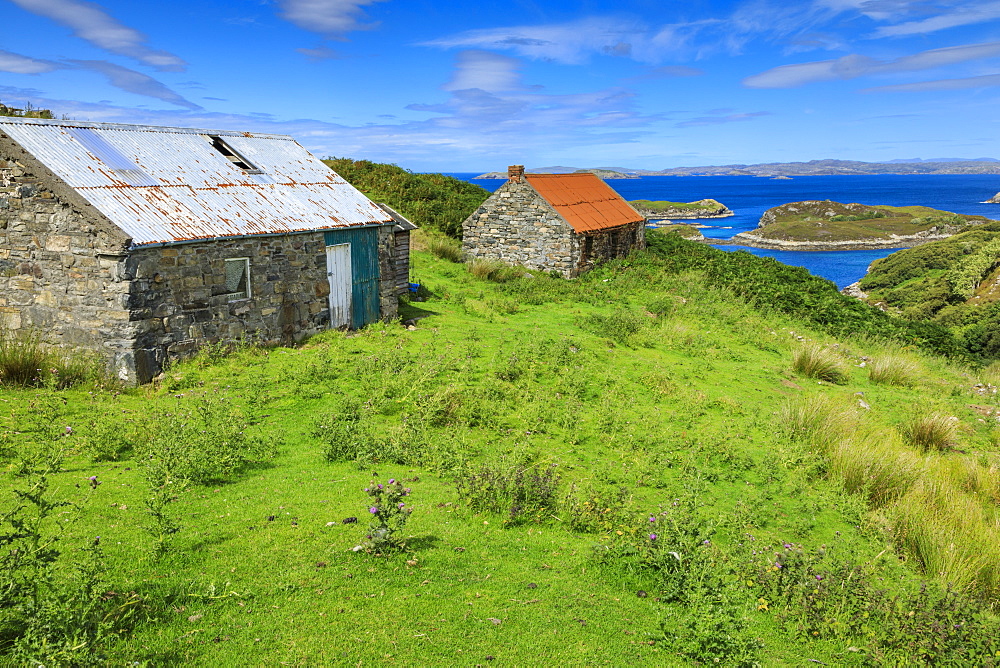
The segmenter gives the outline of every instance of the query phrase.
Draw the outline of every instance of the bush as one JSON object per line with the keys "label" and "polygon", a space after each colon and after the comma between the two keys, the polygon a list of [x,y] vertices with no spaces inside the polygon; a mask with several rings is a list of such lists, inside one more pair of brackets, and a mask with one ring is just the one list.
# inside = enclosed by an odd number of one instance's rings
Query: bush
{"label": "bush", "polygon": [[485,511],[506,516],[505,524],[517,525],[529,521],[541,522],[549,517],[559,501],[557,496],[560,477],[554,464],[543,470],[519,465],[510,468],[483,466],[460,475],[457,481],[459,495],[475,511]]}
{"label": "bush", "polygon": [[370,498],[368,512],[372,518],[368,534],[364,543],[355,547],[354,552],[363,550],[379,554],[405,550],[405,539],[400,535],[404,528],[412,512],[412,508],[407,506],[404,499],[410,495],[411,489],[403,487],[402,482],[390,478],[385,485],[374,480],[364,490]]}
{"label": "bush", "polygon": [[827,348],[815,343],[808,343],[793,354],[793,368],[799,373],[815,379],[838,384],[845,384],[848,380],[848,374],[843,360],[834,352]]}

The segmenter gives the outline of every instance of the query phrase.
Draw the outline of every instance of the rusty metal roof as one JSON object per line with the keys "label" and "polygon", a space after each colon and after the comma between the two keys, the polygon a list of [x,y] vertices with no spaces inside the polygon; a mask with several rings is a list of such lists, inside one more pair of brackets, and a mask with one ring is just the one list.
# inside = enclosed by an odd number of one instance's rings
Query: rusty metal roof
{"label": "rusty metal roof", "polygon": [[606,229],[646,220],[634,209],[614,190],[598,177],[591,173],[575,173],[573,174],[525,174],[528,183],[579,233]]}
{"label": "rusty metal roof", "polygon": [[[194,129],[0,117],[0,130],[38,159],[131,237],[134,245],[177,242],[222,237],[304,231],[393,223],[393,218],[288,136]],[[212,137],[218,137],[241,161],[228,156],[213,146]]]}

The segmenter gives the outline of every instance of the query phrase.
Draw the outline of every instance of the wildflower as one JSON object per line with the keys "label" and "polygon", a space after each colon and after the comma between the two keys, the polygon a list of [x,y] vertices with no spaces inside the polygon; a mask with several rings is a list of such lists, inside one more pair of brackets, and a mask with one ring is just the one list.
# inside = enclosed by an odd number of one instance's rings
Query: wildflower
{"label": "wildflower", "polygon": [[707,545],[706,546],[710,545],[710,540],[706,539],[703,541],[703,545]]}
{"label": "wildflower", "polygon": [[378,484],[377,487],[380,490],[384,489],[382,484]]}
{"label": "wildflower", "polygon": [[774,565],[774,569],[777,570],[781,569],[783,567],[781,563],[779,562],[775,562]]}
{"label": "wildflower", "polygon": [[379,513],[379,509],[378,508],[373,506],[369,508],[369,512],[372,514],[377,514]]}
{"label": "wildflower", "polygon": [[389,479],[388,484],[393,485],[391,484],[395,484],[395,479]]}
{"label": "wildflower", "polygon": [[411,490],[410,488],[405,488],[404,491],[404,496],[409,494]]}
{"label": "wildflower", "polygon": [[655,541],[657,538],[657,534],[653,533],[652,532],[649,536],[649,537],[651,541]]}
{"label": "wildflower", "polygon": [[65,432],[63,432],[67,435],[69,435],[73,433],[73,430],[71,426],[66,426],[65,428]]}
{"label": "wildflower", "polygon": [[370,488],[365,488],[364,491],[366,492],[370,492]]}
{"label": "wildflower", "polygon": [[95,475],[96,476],[91,476],[88,478],[90,486],[95,489],[101,483],[97,480],[97,476]]}
{"label": "wildflower", "polygon": [[655,516],[650,516],[649,518],[649,522],[651,523],[655,523],[656,519]]}
{"label": "wildflower", "polygon": [[821,581],[823,578],[823,576],[817,574],[815,577],[818,580],[816,581]]}
{"label": "wildflower", "polygon": [[398,504],[398,508],[401,510],[404,508],[405,504],[401,502]]}
{"label": "wildflower", "polygon": [[784,543],[783,545],[785,549],[789,549],[793,546],[792,545],[788,543]]}

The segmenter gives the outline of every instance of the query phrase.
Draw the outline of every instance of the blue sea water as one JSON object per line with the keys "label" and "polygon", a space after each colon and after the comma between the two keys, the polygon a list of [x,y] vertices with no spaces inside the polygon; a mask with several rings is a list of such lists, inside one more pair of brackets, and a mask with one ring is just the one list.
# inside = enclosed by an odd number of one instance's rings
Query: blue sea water
{"label": "blue sea water", "polygon": [[[802,176],[788,180],[743,176],[717,176],[695,177],[655,176],[607,181],[626,200],[642,199],[689,202],[707,198],[719,200],[735,213],[732,217],[698,221],[711,226],[701,230],[706,237],[720,240],[714,246],[726,250],[745,250],[756,255],[773,257],[787,264],[806,267],[812,273],[829,279],[842,288],[860,279],[871,262],[891,254],[895,250],[819,251],[785,251],[748,248],[724,244],[725,240],[737,233],[754,229],[764,211],[774,206],[802,200],[829,200],[846,203],[856,202],[871,205],[921,205],[958,213],[1000,218],[1000,205],[982,203],[1000,190],[1000,175],[866,175],[862,176]],[[472,182],[493,192],[503,184],[503,179],[477,180],[471,173],[454,173],[455,177]]]}

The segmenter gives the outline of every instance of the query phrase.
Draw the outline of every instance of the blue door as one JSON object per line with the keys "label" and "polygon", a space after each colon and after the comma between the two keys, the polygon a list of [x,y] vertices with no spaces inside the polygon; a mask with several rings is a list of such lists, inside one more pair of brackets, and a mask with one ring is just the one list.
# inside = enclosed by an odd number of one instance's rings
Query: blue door
{"label": "blue door", "polygon": [[[349,245],[351,295],[349,300],[350,308],[350,327],[354,329],[362,327],[378,320],[380,315],[379,289],[380,275],[378,252],[378,227],[351,228],[325,232],[325,242],[329,255],[331,246]],[[331,320],[331,326],[339,326]]]}

